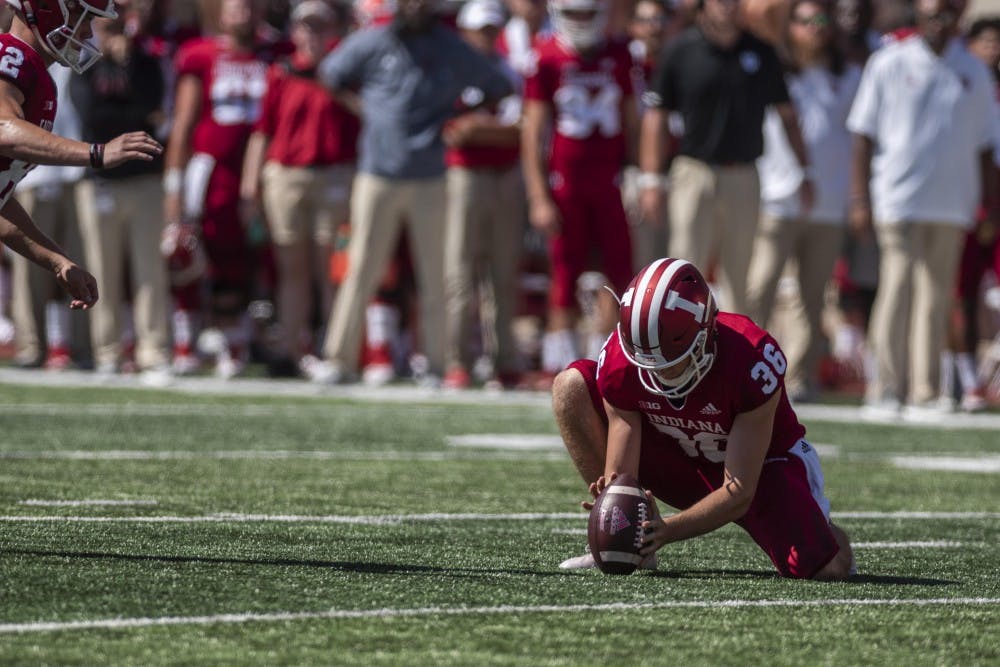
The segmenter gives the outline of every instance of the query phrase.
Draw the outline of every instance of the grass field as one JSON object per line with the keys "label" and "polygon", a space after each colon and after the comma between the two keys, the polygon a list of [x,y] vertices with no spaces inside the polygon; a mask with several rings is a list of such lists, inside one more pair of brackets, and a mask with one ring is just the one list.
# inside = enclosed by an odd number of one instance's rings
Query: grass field
{"label": "grass field", "polygon": [[753,665],[999,665],[1000,652],[1000,430],[914,428],[807,419],[810,441],[819,444],[835,519],[855,541],[860,575],[852,582],[831,584],[782,580],[745,534],[733,527],[663,550],[659,572],[617,578],[556,568],[561,559],[581,553],[586,540],[582,484],[559,446],[545,399],[390,402],[323,397],[245,395],[0,385],[0,665],[202,664],[207,665]]}

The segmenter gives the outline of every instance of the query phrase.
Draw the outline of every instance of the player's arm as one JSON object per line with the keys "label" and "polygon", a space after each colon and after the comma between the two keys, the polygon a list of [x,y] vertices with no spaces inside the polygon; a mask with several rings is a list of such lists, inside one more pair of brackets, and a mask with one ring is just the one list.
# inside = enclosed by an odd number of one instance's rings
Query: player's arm
{"label": "player's arm", "polygon": [[254,131],[248,140],[241,172],[240,195],[241,199],[253,201],[258,201],[260,196],[260,185],[261,173],[264,165],[267,149],[270,143],[270,137],[261,131]]}
{"label": "player's arm", "polygon": [[687,539],[713,531],[743,516],[749,508],[755,494],[766,454],[770,445],[775,413],[782,393],[780,388],[767,402],[751,411],[739,414],[735,419],[728,440],[722,486],[706,496],[686,510],[659,520],[646,522],[647,538],[641,553],[648,556],[667,543]]}
{"label": "player's arm", "polygon": [[[61,137],[26,120],[23,113],[24,95],[15,85],[5,80],[0,80],[0,155],[31,164],[42,165],[86,166],[92,165],[92,144]],[[152,160],[163,148],[145,132],[132,132],[120,136],[101,146],[101,162],[104,167],[113,167],[133,159]]]}
{"label": "player's arm", "polygon": [[93,276],[71,261],[55,242],[38,229],[24,209],[15,199],[11,197],[0,211],[0,240],[15,252],[27,258],[47,271],[51,272],[72,297],[70,307],[74,309],[88,308],[95,303],[98,297],[97,285]]}
{"label": "player's arm", "polygon": [[872,158],[874,151],[874,142],[872,138],[862,134],[854,134],[853,141],[851,164],[851,178],[849,212],[849,221],[851,230],[858,235],[865,235],[871,232],[872,226],[871,200],[869,188]]}
{"label": "player's arm", "polygon": [[664,194],[660,174],[668,156],[666,155],[668,110],[660,107],[650,107],[644,111],[640,123],[638,149],[638,164],[640,168],[640,209],[645,220],[655,222],[662,219],[661,211],[664,205]]}
{"label": "player's arm", "polygon": [[181,76],[177,83],[172,125],[164,162],[164,216],[168,223],[180,221],[182,212],[182,191],[184,170],[192,154],[191,141],[194,128],[200,115],[201,97],[201,80],[193,74],[186,74]]}
{"label": "player's arm", "polygon": [[[608,484],[618,475],[627,474],[637,477],[640,456],[642,425],[642,415],[638,412],[618,409],[605,400],[604,404],[608,419],[608,431],[604,474],[589,486],[590,494],[596,499]],[[584,507],[590,509],[588,502]]]}
{"label": "player's arm", "polygon": [[523,105],[523,112],[521,126],[521,161],[529,207],[529,216],[531,224],[543,233],[550,235],[557,233],[560,227],[560,216],[551,196],[548,185],[546,152],[542,143],[551,122],[551,112],[548,104],[539,100],[525,99]]}
{"label": "player's arm", "polygon": [[803,177],[799,191],[802,211],[807,214],[812,208],[815,202],[815,192],[808,151],[800,128],[798,115],[792,103],[784,102],[773,106],[780,119],[789,144],[803,173]]}

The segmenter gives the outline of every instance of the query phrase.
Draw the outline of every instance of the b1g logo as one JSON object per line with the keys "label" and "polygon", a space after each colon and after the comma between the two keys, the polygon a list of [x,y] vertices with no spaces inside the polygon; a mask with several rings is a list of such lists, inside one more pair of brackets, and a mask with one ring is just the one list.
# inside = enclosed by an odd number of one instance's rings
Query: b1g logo
{"label": "b1g logo", "polygon": [[783,354],[771,343],[767,343],[762,350],[764,361],[757,362],[750,371],[751,378],[763,382],[762,391],[767,395],[772,394],[778,386],[778,376],[783,375],[787,368],[787,362]]}

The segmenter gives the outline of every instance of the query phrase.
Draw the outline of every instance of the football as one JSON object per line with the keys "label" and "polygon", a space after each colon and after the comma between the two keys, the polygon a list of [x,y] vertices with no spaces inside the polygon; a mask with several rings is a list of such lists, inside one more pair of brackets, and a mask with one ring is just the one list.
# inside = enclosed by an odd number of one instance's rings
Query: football
{"label": "football", "polygon": [[621,475],[608,485],[595,501],[589,517],[588,530],[588,540],[591,552],[599,569],[606,574],[631,574],[643,559],[639,554],[643,538],[642,523],[651,517],[652,511],[644,490],[632,475]]}

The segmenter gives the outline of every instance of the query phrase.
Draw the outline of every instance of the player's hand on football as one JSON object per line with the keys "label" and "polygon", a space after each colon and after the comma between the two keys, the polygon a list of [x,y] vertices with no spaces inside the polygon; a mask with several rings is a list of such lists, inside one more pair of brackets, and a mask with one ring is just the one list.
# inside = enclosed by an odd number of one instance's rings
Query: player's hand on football
{"label": "player's hand on football", "polygon": [[651,515],[649,520],[643,522],[642,527],[645,532],[645,537],[642,548],[640,550],[640,554],[647,558],[651,556],[660,548],[665,544],[670,541],[668,526],[664,523],[661,516],[654,496],[651,491],[646,490],[646,495],[650,505],[651,511]]}
{"label": "player's hand on football", "polygon": [[58,266],[55,273],[57,280],[72,298],[69,307],[73,309],[89,309],[98,299],[98,288],[94,276],[71,261],[67,260]]}
{"label": "player's hand on football", "polygon": [[131,160],[139,160],[150,161],[162,153],[164,147],[146,132],[139,131],[122,134],[105,144],[103,162],[105,168],[113,168]]}
{"label": "player's hand on football", "polygon": [[[594,482],[589,485],[589,491],[593,499],[596,500],[604,490],[619,476],[615,471],[607,477],[602,475]],[[593,502],[587,501],[583,501],[581,504],[585,510],[590,511],[593,507]]]}
{"label": "player's hand on football", "polygon": [[539,201],[535,201],[530,204],[529,211],[529,218],[533,227],[547,236],[552,236],[557,235],[561,227],[561,217],[557,207],[551,199],[546,199]]}

